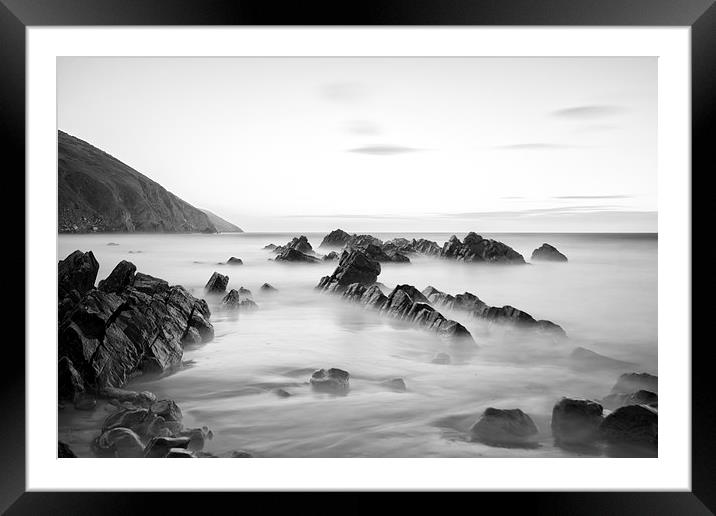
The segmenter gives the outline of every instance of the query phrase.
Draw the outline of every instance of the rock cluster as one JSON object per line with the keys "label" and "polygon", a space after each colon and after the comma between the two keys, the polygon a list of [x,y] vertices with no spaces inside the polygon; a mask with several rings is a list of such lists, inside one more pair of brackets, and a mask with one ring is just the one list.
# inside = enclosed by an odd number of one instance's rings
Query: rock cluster
{"label": "rock cluster", "polygon": [[205,291],[209,294],[221,294],[225,292],[229,281],[229,277],[221,274],[215,271],[210,278],[205,286]]}
{"label": "rock cluster", "polygon": [[568,260],[566,256],[560,252],[554,247],[544,242],[541,246],[533,251],[531,257],[531,261],[546,261],[567,262]]}
{"label": "rock cluster", "polygon": [[274,260],[278,262],[290,262],[313,263],[320,263],[321,260],[311,255],[292,248],[287,248],[281,250]]}
{"label": "rock cluster", "polygon": [[471,427],[470,432],[473,439],[489,445],[511,447],[521,447],[535,445],[538,432],[537,427],[532,419],[520,409],[499,409],[490,407],[485,410],[477,422]]}
{"label": "rock cluster", "polygon": [[208,342],[214,337],[207,303],[193,296],[181,286],[170,286],[166,281],[135,271],[134,264],[121,261],[99,288],[92,287],[99,267],[91,252],[83,253],[76,251],[70,255],[70,262],[63,260],[58,267],[61,292],[70,292],[58,303],[60,321],[58,330],[59,350],[58,372],[60,396],[67,400],[86,393],[96,393],[105,388],[123,386],[130,377],[140,372],[168,370],[180,365],[186,336],[195,333],[201,342]]}
{"label": "rock cluster", "polygon": [[468,292],[454,296],[438,290],[432,286],[428,286],[421,292],[429,302],[437,306],[443,306],[449,309],[467,312],[472,316],[496,323],[503,324],[510,324],[524,328],[535,329],[557,335],[566,336],[564,330],[556,324],[546,320],[536,320],[528,313],[508,305],[501,307],[489,306],[475,295]]}
{"label": "rock cluster", "polygon": [[440,254],[441,257],[468,262],[482,262],[506,264],[525,264],[524,258],[512,248],[501,242],[484,238],[471,231],[461,242],[458,237],[454,235],[444,244]]}
{"label": "rock cluster", "polygon": [[377,281],[377,278],[381,271],[381,265],[376,261],[371,259],[359,250],[350,250],[342,253],[338,266],[330,276],[326,276],[321,279],[318,285],[319,289],[331,291],[342,291],[350,285],[354,283],[359,283],[365,285],[371,285]]}
{"label": "rock cluster", "polygon": [[301,253],[309,255],[314,255],[315,253],[313,249],[306,236],[302,235],[298,237],[294,237],[291,241],[286,244],[282,246],[277,246],[273,248],[273,251],[278,254],[280,254],[289,249],[292,249]]}
{"label": "rock cluster", "polygon": [[348,372],[337,368],[330,368],[329,370],[321,369],[314,372],[309,380],[312,387],[315,391],[341,395],[345,395],[350,390],[349,382],[350,376]]}
{"label": "rock cluster", "polygon": [[231,289],[227,295],[222,300],[222,305],[229,310],[240,310],[253,309],[257,308],[257,304],[254,302],[252,294],[250,290],[240,287],[239,290]]}

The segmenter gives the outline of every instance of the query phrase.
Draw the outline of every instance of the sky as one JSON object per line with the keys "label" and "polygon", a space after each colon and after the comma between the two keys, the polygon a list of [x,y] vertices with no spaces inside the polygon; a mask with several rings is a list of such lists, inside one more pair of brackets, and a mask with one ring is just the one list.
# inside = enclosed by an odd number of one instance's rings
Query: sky
{"label": "sky", "polygon": [[328,231],[339,227],[350,232],[384,231],[509,232],[657,232],[657,58],[154,58],[64,57],[57,61],[58,128],[104,150],[196,207],[208,209],[248,231]]}

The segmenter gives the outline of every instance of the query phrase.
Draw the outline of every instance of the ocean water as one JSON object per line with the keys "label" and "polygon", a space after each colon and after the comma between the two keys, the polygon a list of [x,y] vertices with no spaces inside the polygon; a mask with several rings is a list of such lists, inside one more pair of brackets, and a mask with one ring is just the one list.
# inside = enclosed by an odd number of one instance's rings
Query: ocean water
{"label": "ocean water", "polygon": [[[604,455],[606,450],[564,450],[553,445],[549,424],[552,408],[562,396],[598,399],[608,394],[620,374],[634,370],[657,374],[657,236],[637,234],[481,234],[508,244],[529,260],[532,250],[547,241],[569,257],[569,263],[539,263],[523,266],[467,264],[427,257],[411,257],[412,264],[383,264],[378,280],[390,288],[404,282],[422,289],[429,285],[452,294],[469,291],[495,307],[508,304],[563,326],[569,337],[561,341],[482,322],[462,313],[442,312],[468,327],[480,349],[467,355],[456,355],[439,336],[403,324],[314,289],[321,276],[332,273],[337,262],[314,264],[281,264],[270,261],[274,254],[261,248],[270,243],[284,244],[299,233],[245,233],[241,234],[138,235],[131,234],[59,235],[58,260],[76,249],[93,251],[100,264],[98,280],[105,278],[120,259],[131,260],[140,271],[183,286],[203,298],[203,287],[214,270],[230,276],[229,288],[250,288],[259,308],[253,312],[225,313],[215,301],[209,300],[216,337],[211,343],[184,352],[184,367],[164,377],[138,377],[127,388],[153,391],[161,398],[173,398],[183,410],[185,427],[208,426],[214,434],[204,451],[226,456],[233,450],[245,450],[257,457],[529,457]],[[530,449],[494,447],[469,441],[469,428],[487,407],[520,408],[532,417],[539,429],[539,446]],[[85,413],[69,407],[59,411],[59,434],[82,456],[90,456],[88,445],[107,413],[106,407]],[[306,383],[315,369],[332,367],[344,368],[351,374],[349,395],[340,397],[314,393]],[[628,363],[628,367],[596,369],[576,364],[567,357],[577,345]],[[372,233],[383,240],[399,236],[431,239],[443,244],[451,233],[389,234]],[[380,385],[381,380],[403,377],[408,392],[391,392]],[[452,354],[451,365],[434,364],[430,361],[438,351]],[[242,259],[244,266],[219,265],[233,255]],[[316,249],[325,234],[305,233]],[[280,291],[266,295],[258,289],[266,281]],[[287,398],[277,396],[274,390],[281,387],[293,395]]]}

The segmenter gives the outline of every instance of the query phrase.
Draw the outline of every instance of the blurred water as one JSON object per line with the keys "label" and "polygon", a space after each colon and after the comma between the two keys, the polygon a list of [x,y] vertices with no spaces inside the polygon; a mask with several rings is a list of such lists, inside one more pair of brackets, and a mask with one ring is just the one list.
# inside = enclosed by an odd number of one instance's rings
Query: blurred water
{"label": "blurred water", "polygon": [[[176,400],[184,412],[186,426],[209,426],[215,435],[205,450],[219,454],[242,448],[257,456],[288,457],[571,456],[578,454],[552,446],[549,424],[552,406],[562,396],[602,397],[607,394],[623,369],[594,370],[575,367],[566,357],[578,345],[635,365],[627,369],[657,373],[657,235],[591,234],[482,234],[512,246],[528,260],[532,250],[547,241],[569,257],[569,263],[540,263],[524,266],[496,266],[458,263],[434,258],[411,257],[412,264],[384,264],[379,280],[390,288],[405,282],[422,289],[429,285],[450,293],[472,292],[491,305],[509,304],[561,325],[570,337],[562,342],[488,325],[459,313],[448,314],[470,330],[481,348],[474,355],[456,356],[438,336],[383,318],[376,313],[313,290],[320,277],[334,271],[336,261],[314,265],[273,263],[273,254],[262,249],[267,243],[284,244],[297,234],[244,233],[211,235],[60,235],[58,243],[58,260],[76,249],[93,251],[100,264],[98,280],[105,277],[122,258],[136,263],[138,270],[182,285],[203,298],[203,287],[213,270],[230,275],[229,288],[250,288],[260,309],[232,317],[210,300],[216,335],[214,342],[185,352],[186,367],[164,378],[138,378],[130,386]],[[466,440],[466,430],[487,407],[521,408],[534,419],[540,430],[540,447],[528,450],[491,447]],[[306,383],[314,369],[337,367],[351,372],[351,391],[347,397],[334,397],[313,393]],[[60,429],[84,451],[87,438],[106,414],[77,412],[70,408],[60,412]],[[373,234],[384,240],[398,236],[428,238],[442,244],[450,233]],[[408,392],[388,392],[379,382],[392,377],[404,377]],[[452,365],[430,363],[437,351],[453,354]],[[233,255],[242,259],[244,266],[219,265]],[[266,281],[280,290],[266,295],[258,289]],[[325,234],[305,234],[316,249]],[[271,390],[280,387],[294,394],[282,399]]]}

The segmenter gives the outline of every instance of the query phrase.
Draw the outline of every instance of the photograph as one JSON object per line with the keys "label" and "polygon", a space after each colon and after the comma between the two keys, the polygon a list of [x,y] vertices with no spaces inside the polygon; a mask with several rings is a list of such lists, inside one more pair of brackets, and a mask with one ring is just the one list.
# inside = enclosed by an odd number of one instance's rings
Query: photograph
{"label": "photograph", "polygon": [[62,57],[57,59],[57,452],[59,458],[611,458],[658,457],[658,334],[657,57]]}

